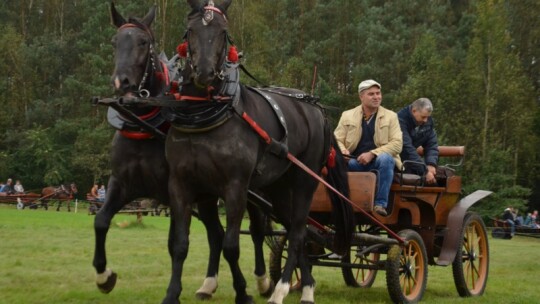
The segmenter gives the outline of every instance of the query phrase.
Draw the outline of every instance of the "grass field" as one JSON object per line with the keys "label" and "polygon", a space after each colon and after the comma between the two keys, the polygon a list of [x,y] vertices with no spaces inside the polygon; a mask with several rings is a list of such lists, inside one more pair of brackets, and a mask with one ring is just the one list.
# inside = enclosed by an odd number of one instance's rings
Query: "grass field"
{"label": "grass field", "polygon": [[[13,206],[0,206],[0,303],[161,303],[170,275],[170,261],[166,248],[169,219],[165,217],[144,217],[143,225],[132,224],[126,228],[119,228],[117,223],[136,220],[134,215],[117,215],[113,220],[114,224],[109,233],[107,242],[108,266],[118,273],[117,287],[108,295],[100,294],[94,283],[95,275],[92,263],[94,246],[93,217],[86,214],[86,209],[76,213],[36,210],[18,210]],[[538,264],[540,257],[540,239],[516,237],[511,240],[490,239],[491,258],[489,278],[485,295],[477,298],[460,298],[455,290],[450,267],[429,267],[428,284],[422,303],[538,303],[540,299],[539,287],[540,275]],[[379,272],[374,287],[367,289],[354,289],[345,286],[339,269],[315,267],[314,274],[317,284],[315,297],[317,304],[368,303],[391,303],[386,288],[384,272]],[[205,232],[201,222],[194,219],[191,226],[190,251],[184,269],[182,303],[197,303],[194,294],[204,279],[208,253]],[[241,236],[241,266],[248,282],[248,292],[253,295],[256,303],[266,303],[265,299],[258,296],[253,275],[253,251],[249,236]],[[234,303],[234,295],[229,269],[223,258],[220,268],[219,288],[210,303]],[[285,303],[299,303],[300,293],[292,293],[285,299]]]}

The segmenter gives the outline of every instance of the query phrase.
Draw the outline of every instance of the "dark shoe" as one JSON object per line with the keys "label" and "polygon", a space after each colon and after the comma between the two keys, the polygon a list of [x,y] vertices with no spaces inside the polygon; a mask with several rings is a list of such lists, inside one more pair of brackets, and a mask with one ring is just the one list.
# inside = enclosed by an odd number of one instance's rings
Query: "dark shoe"
{"label": "dark shoe", "polygon": [[387,216],[387,212],[384,207],[377,205],[374,208],[374,212],[375,212],[380,215],[383,216]]}

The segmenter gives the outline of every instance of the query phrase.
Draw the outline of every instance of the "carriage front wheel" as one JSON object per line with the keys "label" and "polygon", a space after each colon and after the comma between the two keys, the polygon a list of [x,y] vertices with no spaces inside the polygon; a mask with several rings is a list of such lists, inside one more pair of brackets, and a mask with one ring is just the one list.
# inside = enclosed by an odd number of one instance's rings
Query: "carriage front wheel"
{"label": "carriage front wheel", "polygon": [[415,230],[402,230],[398,235],[407,241],[405,245],[392,245],[388,251],[386,265],[386,278],[388,291],[394,303],[415,303],[420,301],[425,291],[427,283],[427,254],[424,243],[420,235]]}
{"label": "carriage front wheel", "polygon": [[[341,260],[344,265],[351,264],[357,267],[342,267],[342,275],[347,286],[353,287],[370,288],[374,283],[378,270],[378,265],[380,258],[380,252],[365,252],[366,248],[363,246],[351,246],[351,249]],[[360,233],[368,233],[375,234],[371,231],[372,225],[360,225],[358,228]]]}
{"label": "carriage front wheel", "polygon": [[467,213],[465,216],[458,247],[458,251],[452,265],[453,275],[456,288],[461,297],[465,297],[478,296],[483,294],[486,286],[489,269],[489,248],[486,228],[484,223],[480,216],[474,213]]}

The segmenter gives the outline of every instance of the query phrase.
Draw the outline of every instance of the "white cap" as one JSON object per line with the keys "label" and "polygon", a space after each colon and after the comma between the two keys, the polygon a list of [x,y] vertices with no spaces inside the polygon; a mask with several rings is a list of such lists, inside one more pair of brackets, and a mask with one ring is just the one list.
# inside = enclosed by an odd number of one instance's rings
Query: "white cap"
{"label": "white cap", "polygon": [[358,87],[358,91],[359,93],[374,86],[376,86],[380,89],[381,89],[381,85],[377,82],[371,79],[367,80],[365,80],[360,83]]}

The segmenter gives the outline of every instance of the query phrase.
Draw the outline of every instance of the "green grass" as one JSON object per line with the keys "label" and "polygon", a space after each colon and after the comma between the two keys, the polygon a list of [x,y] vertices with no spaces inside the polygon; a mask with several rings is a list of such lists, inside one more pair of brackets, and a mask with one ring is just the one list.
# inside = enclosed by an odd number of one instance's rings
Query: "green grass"
{"label": "green grass", "polygon": [[[79,209],[79,213],[33,210],[16,210],[14,206],[0,206],[0,303],[159,303],[165,294],[170,274],[170,261],[166,247],[169,218],[145,216],[142,225],[135,225],[135,215],[117,215],[113,220],[114,224],[108,234],[107,247],[109,265],[119,276],[115,289],[108,295],[101,294],[94,285],[95,275],[92,263],[94,245],[93,216],[86,215],[86,210]],[[484,296],[476,298],[459,298],[453,283],[451,267],[429,267],[428,284],[422,303],[537,303],[540,296],[538,292],[540,245],[540,239],[517,237],[511,240],[490,239],[491,259],[488,285]],[[367,303],[391,303],[385,284],[385,273],[380,271],[373,287],[368,289],[353,289],[345,286],[339,269],[315,267],[314,274],[317,284],[315,298],[318,304]],[[191,225],[190,248],[183,277],[184,290],[181,296],[182,303],[197,303],[194,294],[204,279],[208,252],[205,232],[201,223],[194,218]],[[266,299],[258,296],[253,275],[253,252],[250,237],[243,235],[241,239],[241,266],[248,282],[248,292],[253,295],[256,303],[266,303]],[[210,303],[234,303],[234,293],[228,266],[223,258],[220,268],[219,288]],[[284,303],[299,303],[300,293],[290,293]],[[126,228],[120,228],[115,224],[126,220],[134,223]]]}

